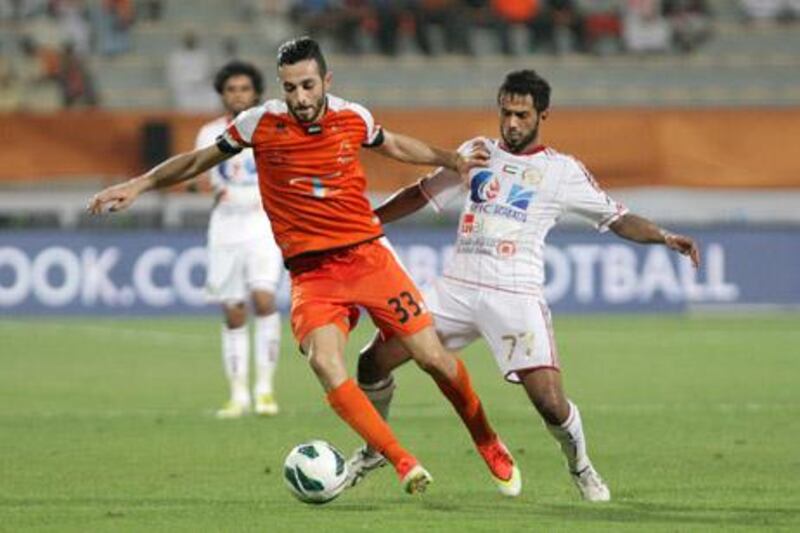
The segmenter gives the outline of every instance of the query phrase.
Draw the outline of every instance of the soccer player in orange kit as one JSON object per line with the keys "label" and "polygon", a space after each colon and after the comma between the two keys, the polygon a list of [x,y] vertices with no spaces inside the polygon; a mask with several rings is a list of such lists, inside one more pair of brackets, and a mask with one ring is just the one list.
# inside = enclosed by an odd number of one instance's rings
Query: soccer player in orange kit
{"label": "soccer player in orange kit", "polygon": [[521,476],[510,453],[489,424],[463,363],[441,346],[420,293],[395,256],[365,195],[366,179],[357,155],[362,146],[405,163],[446,167],[463,173],[486,162],[487,154],[479,147],[466,156],[432,147],[421,141],[381,129],[366,108],[327,93],[333,79],[317,42],[305,37],[286,42],[278,50],[278,71],[284,98],[243,111],[212,146],[175,156],[141,176],[102,191],[92,198],[88,210],[93,213],[124,210],[143,192],[184,182],[250,146],[255,154],[262,201],[292,280],[291,326],[294,334],[327,395],[327,400],[338,415],[394,466],[404,488],[408,493],[422,492],[433,479],[415,457],[401,446],[392,431],[348,373],[343,359],[346,339],[357,315],[356,305],[364,307],[381,332],[399,337],[418,365],[430,375],[464,421],[501,494],[515,497],[521,490]]}

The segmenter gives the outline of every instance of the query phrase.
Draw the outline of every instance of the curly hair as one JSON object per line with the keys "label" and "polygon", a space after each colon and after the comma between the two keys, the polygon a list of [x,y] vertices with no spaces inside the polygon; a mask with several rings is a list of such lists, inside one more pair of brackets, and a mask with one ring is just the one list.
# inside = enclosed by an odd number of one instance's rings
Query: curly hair
{"label": "curly hair", "polygon": [[531,95],[536,110],[541,113],[549,108],[551,89],[550,84],[534,70],[530,69],[509,72],[506,77],[503,83],[498,90],[497,98],[498,104],[504,95]]}
{"label": "curly hair", "polygon": [[263,94],[264,88],[263,76],[257,67],[250,63],[234,60],[223,66],[217,73],[214,80],[214,88],[218,94],[222,95],[224,90],[225,85],[229,78],[242,75],[249,77],[256,93],[259,97]]}

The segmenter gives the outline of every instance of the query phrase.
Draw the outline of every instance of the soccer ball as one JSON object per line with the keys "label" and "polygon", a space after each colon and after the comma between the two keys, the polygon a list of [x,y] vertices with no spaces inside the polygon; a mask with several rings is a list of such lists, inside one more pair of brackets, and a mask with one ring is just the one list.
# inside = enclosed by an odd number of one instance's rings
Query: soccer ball
{"label": "soccer ball", "polygon": [[294,496],[305,503],[324,504],[334,499],[344,490],[347,477],[347,469],[344,457],[340,451],[330,444],[321,440],[315,440],[299,445],[292,449],[287,456],[284,463],[284,481]]}

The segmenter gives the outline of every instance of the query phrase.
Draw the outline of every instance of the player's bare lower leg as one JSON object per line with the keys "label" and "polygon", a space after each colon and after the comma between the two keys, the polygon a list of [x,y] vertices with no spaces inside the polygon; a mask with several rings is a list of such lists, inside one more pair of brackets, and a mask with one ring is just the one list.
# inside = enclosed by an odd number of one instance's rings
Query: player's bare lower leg
{"label": "player's bare lower leg", "polygon": [[255,315],[253,337],[255,370],[254,397],[254,410],[257,415],[276,415],[279,409],[274,394],[273,382],[280,351],[280,316],[276,311],[274,296],[272,292],[267,290],[252,290],[252,302]]}
{"label": "player's bare lower leg", "polygon": [[225,322],[221,333],[223,366],[229,383],[230,395],[228,402],[217,412],[217,418],[237,418],[249,412],[251,400],[248,385],[249,363],[249,340],[246,326],[247,320],[246,308],[243,302],[237,302],[223,305],[223,311]]}
{"label": "player's bare lower leg", "polygon": [[[504,495],[515,496],[521,491],[521,477],[511,455],[492,429],[485,415],[480,400],[472,387],[468,372],[461,361],[443,348],[432,328],[426,328],[416,334],[400,338],[393,338],[384,343],[376,338],[370,347],[362,352],[359,362],[359,383],[382,416],[387,417],[394,387],[390,371],[411,358],[435,380],[441,391],[449,400],[467,427],[479,452],[486,462],[499,489]],[[350,463],[361,468],[354,468],[353,484],[357,483],[366,472],[378,466],[378,460],[368,449],[359,451]]]}
{"label": "player's bare lower leg", "polygon": [[468,372],[461,361],[443,348],[433,328],[428,327],[415,334],[398,338],[419,367],[431,376],[459,414],[467,427],[476,445],[481,446],[487,445],[497,438],[486,417],[481,403],[472,386]]}
{"label": "player's bare lower leg", "polygon": [[543,419],[548,430],[558,442],[565,456],[570,473],[583,498],[589,501],[609,501],[610,491],[594,468],[587,454],[586,443],[580,413],[576,405],[567,399],[564,393],[560,372],[550,368],[541,368],[518,374],[528,396]]}
{"label": "player's bare lower leg", "polygon": [[377,412],[363,392],[348,375],[344,362],[345,335],[336,325],[328,325],[312,330],[303,340],[302,347],[308,358],[308,362],[327,394],[327,399],[334,411],[372,447],[389,460],[393,464],[407,492],[421,492],[432,479],[413,456],[400,445],[387,423]]}

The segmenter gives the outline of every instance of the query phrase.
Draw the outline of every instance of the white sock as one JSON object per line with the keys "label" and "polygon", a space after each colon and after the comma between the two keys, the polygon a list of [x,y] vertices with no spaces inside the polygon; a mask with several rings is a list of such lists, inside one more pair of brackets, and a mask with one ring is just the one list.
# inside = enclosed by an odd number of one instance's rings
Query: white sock
{"label": "white sock", "polygon": [[256,376],[255,395],[273,394],[273,380],[278,361],[280,350],[280,314],[275,312],[267,316],[255,318],[254,336]]}
{"label": "white sock", "polygon": [[[388,420],[390,406],[395,388],[394,378],[391,375],[386,379],[373,384],[365,384],[359,383],[359,386],[384,420]],[[375,453],[375,450],[368,446],[369,450]]]}
{"label": "white sock", "polygon": [[242,404],[250,404],[250,397],[248,387],[248,373],[249,343],[247,327],[231,329],[223,325],[222,334],[222,348],[223,364],[230,387],[232,401]]}
{"label": "white sock", "polygon": [[570,471],[574,473],[582,471],[591,464],[586,451],[586,443],[580,413],[576,405],[569,401],[570,413],[566,421],[560,426],[546,424],[546,427],[559,443],[566,458]]}

